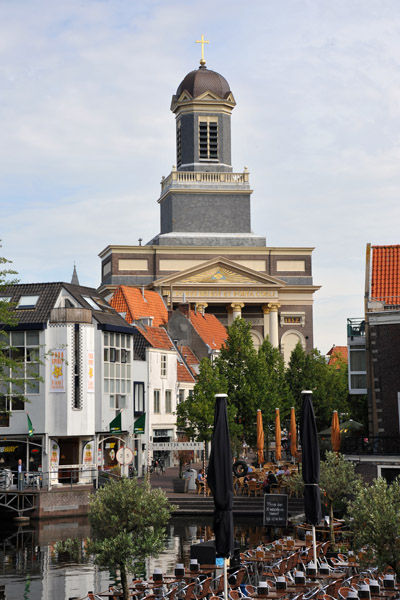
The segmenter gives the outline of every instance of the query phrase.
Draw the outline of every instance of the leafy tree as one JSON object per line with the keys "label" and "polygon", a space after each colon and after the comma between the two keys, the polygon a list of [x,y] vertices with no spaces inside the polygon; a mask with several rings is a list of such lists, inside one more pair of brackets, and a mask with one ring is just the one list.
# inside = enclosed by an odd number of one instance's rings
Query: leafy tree
{"label": "leafy tree", "polygon": [[330,426],[334,409],[343,414],[350,414],[350,407],[348,399],[348,390],[347,367],[345,363],[337,362],[331,365],[327,364],[324,356],[316,348],[309,353],[305,352],[299,343],[292,353],[286,373],[286,380],[291,390],[297,412],[301,407],[301,390],[313,390],[313,403],[317,423],[320,430]]}
{"label": "leafy tree", "polygon": [[92,497],[89,507],[89,518],[94,538],[89,540],[88,551],[95,554],[95,564],[112,569],[118,569],[120,573],[124,600],[129,599],[128,572],[134,572],[136,563],[148,556],[156,556],[162,550],[166,525],[171,513],[175,507],[170,505],[162,489],[152,489],[147,478],[141,485],[135,479],[123,479],[116,481],[110,481]]}
{"label": "leafy tree", "polygon": [[397,576],[400,577],[400,479],[398,476],[391,485],[383,478],[374,479],[372,485],[358,484],[355,497],[349,504],[347,512],[350,519],[350,525],[354,535],[354,545],[358,550],[363,549],[363,564],[375,564],[379,570],[383,570],[388,566],[393,568]]}
{"label": "leafy tree", "polygon": [[344,456],[328,450],[326,454],[325,460],[321,462],[320,475],[320,487],[326,499],[330,518],[330,541],[332,546],[335,542],[333,520],[333,511],[335,503],[341,502],[346,506],[349,495],[353,494],[360,480],[360,476],[355,473],[355,468],[353,463],[345,460]]}
{"label": "leafy tree", "polygon": [[229,405],[235,406],[236,416],[236,423],[245,439],[249,438],[254,432],[256,421],[256,401],[256,390],[257,354],[250,334],[251,324],[240,318],[236,318],[234,322],[228,329],[228,336],[215,363],[225,380]]}

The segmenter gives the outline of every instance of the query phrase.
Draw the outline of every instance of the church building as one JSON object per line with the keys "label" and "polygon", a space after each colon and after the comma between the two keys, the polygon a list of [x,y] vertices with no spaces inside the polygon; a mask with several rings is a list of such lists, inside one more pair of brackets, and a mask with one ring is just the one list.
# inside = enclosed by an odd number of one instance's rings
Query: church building
{"label": "church building", "polygon": [[225,325],[230,325],[238,315],[252,324],[251,334],[258,348],[267,334],[274,346],[279,347],[287,362],[298,341],[307,351],[313,348],[313,293],[320,288],[312,284],[312,248],[268,247],[265,237],[253,233],[251,226],[251,196],[250,175],[246,166],[242,172],[233,172],[231,156],[231,116],[236,103],[228,82],[222,75],[207,68],[202,52],[200,67],[185,76],[172,97],[171,108],[176,120],[176,164],[169,175],[161,180],[160,207],[160,232],[144,246],[109,245],[99,254],[102,262],[100,291],[111,294],[120,284],[158,291],[168,308],[172,310],[182,303],[201,313],[212,313]]}

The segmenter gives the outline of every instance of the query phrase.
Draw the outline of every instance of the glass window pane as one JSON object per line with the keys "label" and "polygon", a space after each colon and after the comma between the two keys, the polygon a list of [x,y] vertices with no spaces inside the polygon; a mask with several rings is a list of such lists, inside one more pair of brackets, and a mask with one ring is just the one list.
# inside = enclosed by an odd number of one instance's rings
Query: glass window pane
{"label": "glass window pane", "polygon": [[120,395],[119,398],[119,408],[124,409],[122,408],[126,408],[126,397],[124,395]]}
{"label": "glass window pane", "polygon": [[39,349],[37,346],[36,348],[32,347],[33,348],[27,348],[26,351],[26,361],[29,362],[33,362],[38,360],[39,358]]}
{"label": "glass window pane", "polygon": [[117,333],[115,335],[115,345],[116,347],[120,347],[120,335],[121,334]]}
{"label": "glass window pane", "polygon": [[110,333],[110,341],[109,345],[112,346],[116,345],[114,343],[114,333]]}
{"label": "glass window pane", "polygon": [[11,352],[11,356],[13,360],[18,361],[24,361],[25,355],[25,348],[23,347],[12,347]]}
{"label": "glass window pane", "polygon": [[110,392],[113,393],[115,392],[115,383],[114,379],[111,379],[110,382]]}
{"label": "glass window pane", "polygon": [[115,365],[116,364],[112,363],[110,365],[110,377],[114,377],[115,375]]}
{"label": "glass window pane", "polygon": [[104,364],[104,376],[107,377],[109,376],[109,364]]}
{"label": "glass window pane", "polygon": [[117,392],[115,393],[120,393],[120,380],[118,379],[116,380],[115,381],[116,387],[115,391]]}
{"label": "glass window pane", "polygon": [[116,364],[115,366],[116,372],[116,377],[119,378],[120,378],[120,373],[121,369],[120,368],[120,364]]}
{"label": "glass window pane", "polygon": [[366,375],[351,375],[351,388],[352,390],[361,389],[366,389]]}
{"label": "glass window pane", "polygon": [[32,394],[38,394],[39,392],[39,386],[40,382],[37,380],[27,380],[26,393],[27,395]]}
{"label": "glass window pane", "polygon": [[114,395],[110,395],[110,408],[114,408],[115,406],[115,397]]}
{"label": "glass window pane", "polygon": [[13,394],[19,394],[23,395],[25,392],[25,388],[24,383],[12,383],[11,386],[11,390]]}
{"label": "glass window pane", "polygon": [[11,410],[14,411],[23,411],[25,407],[25,405],[24,401],[18,398],[14,397],[12,397],[11,406]]}
{"label": "glass window pane", "polygon": [[107,346],[109,345],[109,337],[108,333],[104,333],[104,345]]}
{"label": "glass window pane", "polygon": [[12,345],[15,346],[22,346],[25,344],[24,337],[24,332],[12,332],[11,339]]}
{"label": "glass window pane", "polygon": [[350,371],[366,371],[366,361],[365,350],[360,350],[356,351],[351,349],[350,354]]}
{"label": "glass window pane", "polygon": [[106,379],[104,381],[104,392],[107,393],[109,392],[109,381],[110,380]]}
{"label": "glass window pane", "polygon": [[39,363],[32,363],[27,366],[26,375],[27,377],[38,376],[39,376],[39,370],[40,366]]}
{"label": "glass window pane", "polygon": [[126,375],[126,368],[124,364],[122,364],[121,367],[121,378],[125,379]]}
{"label": "glass window pane", "polygon": [[128,363],[128,365],[126,365],[126,377],[129,381],[131,377],[131,367]]}
{"label": "glass window pane", "polygon": [[126,337],[125,334],[121,334],[121,348],[125,348],[126,341],[125,340]]}
{"label": "glass window pane", "polygon": [[32,346],[39,345],[39,332],[37,331],[27,331],[26,334],[26,344]]}
{"label": "glass window pane", "polygon": [[109,350],[108,348],[104,348],[104,361],[108,362],[109,360]]}
{"label": "glass window pane", "polygon": [[124,393],[126,392],[125,380],[121,380],[121,392]]}

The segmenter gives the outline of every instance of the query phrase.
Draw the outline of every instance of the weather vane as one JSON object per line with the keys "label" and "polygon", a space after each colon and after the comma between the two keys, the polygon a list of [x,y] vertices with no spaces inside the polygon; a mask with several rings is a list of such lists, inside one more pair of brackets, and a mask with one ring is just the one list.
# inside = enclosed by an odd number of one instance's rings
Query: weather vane
{"label": "weather vane", "polygon": [[203,66],[207,63],[206,62],[204,58],[204,44],[209,44],[209,41],[204,40],[204,36],[202,33],[201,40],[196,40],[196,43],[200,43],[201,45],[201,54],[200,65]]}

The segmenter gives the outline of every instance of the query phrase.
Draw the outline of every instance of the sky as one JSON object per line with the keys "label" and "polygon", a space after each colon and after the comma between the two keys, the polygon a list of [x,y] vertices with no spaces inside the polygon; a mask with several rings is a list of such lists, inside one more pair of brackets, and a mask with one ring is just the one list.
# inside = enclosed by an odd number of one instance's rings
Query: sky
{"label": "sky", "polygon": [[322,287],[314,296],[314,343],[325,354],[333,344],[346,345],[346,318],[363,316],[366,244],[395,244],[400,242],[400,1],[389,0],[219,0],[0,0],[0,223],[1,255],[11,260],[21,282],[70,281],[75,261],[81,285],[97,287],[100,283],[100,251],[110,244],[136,245],[141,237],[146,242],[159,232],[160,177],[168,175],[175,160],[175,119],[169,109],[172,95],[185,75],[199,66],[201,34],[210,42],[205,49],[207,67],[226,76],[237,103],[232,116],[232,169],[238,173],[248,166],[252,190],[252,229],[255,234],[267,236],[267,246],[313,247],[313,283]]}

